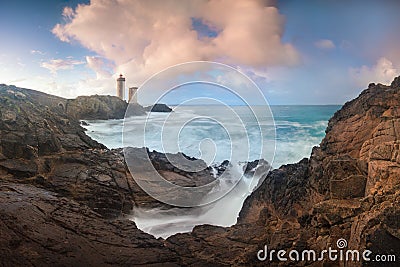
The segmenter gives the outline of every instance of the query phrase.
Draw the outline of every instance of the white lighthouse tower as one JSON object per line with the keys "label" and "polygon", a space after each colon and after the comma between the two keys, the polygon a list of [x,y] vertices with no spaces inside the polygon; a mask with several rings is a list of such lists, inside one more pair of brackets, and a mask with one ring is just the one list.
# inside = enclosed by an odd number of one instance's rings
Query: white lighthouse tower
{"label": "white lighthouse tower", "polygon": [[125,79],[121,73],[119,77],[117,80],[117,97],[121,98],[120,99],[124,100],[125,96]]}
{"label": "white lighthouse tower", "polygon": [[138,87],[130,87],[129,90],[129,96],[128,101],[131,103],[138,104],[137,95],[137,93]]}

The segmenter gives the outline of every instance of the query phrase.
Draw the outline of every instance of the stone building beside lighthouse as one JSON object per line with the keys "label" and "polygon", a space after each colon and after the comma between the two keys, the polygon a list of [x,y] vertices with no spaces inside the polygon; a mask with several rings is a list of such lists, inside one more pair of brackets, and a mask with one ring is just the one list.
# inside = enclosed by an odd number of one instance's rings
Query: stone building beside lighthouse
{"label": "stone building beside lighthouse", "polygon": [[128,102],[135,103],[133,104],[138,104],[137,95],[137,93],[138,87],[130,87],[129,90],[129,95]]}
{"label": "stone building beside lighthouse", "polygon": [[118,97],[123,100],[125,99],[125,79],[121,73],[119,77],[117,80],[117,97]]}

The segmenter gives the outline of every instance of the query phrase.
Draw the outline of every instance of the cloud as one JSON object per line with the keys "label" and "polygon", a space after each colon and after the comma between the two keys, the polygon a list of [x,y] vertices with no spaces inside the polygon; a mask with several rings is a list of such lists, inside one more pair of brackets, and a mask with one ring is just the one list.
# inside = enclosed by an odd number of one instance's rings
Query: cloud
{"label": "cloud", "polygon": [[[104,58],[96,56],[87,56],[85,61],[77,60],[71,57],[67,57],[64,59],[54,59],[41,63],[41,67],[48,69],[52,75],[44,76],[31,76],[22,80],[14,81],[17,85],[29,88],[33,88],[39,90],[52,94],[68,98],[74,98],[80,95],[103,94],[115,95],[115,85],[116,83],[110,71],[114,66]],[[79,65],[84,65],[95,72],[96,76],[94,76],[92,71],[84,70],[86,69],[79,70],[80,75],[78,79],[61,79],[55,75],[60,70],[70,70]]]}
{"label": "cloud", "polygon": [[318,48],[322,50],[330,50],[335,48],[335,43],[334,45],[333,41],[326,39],[321,39],[314,43],[314,45]]}
{"label": "cloud", "polygon": [[350,68],[349,72],[351,77],[353,78],[354,82],[357,86],[367,86],[370,82],[386,84],[390,84],[393,79],[400,74],[400,69],[396,68],[392,62],[384,57],[378,59],[376,64],[370,67],[365,65],[358,68]]}
{"label": "cloud", "polygon": [[[60,40],[67,42],[77,42],[115,64],[114,72],[123,73],[138,85],[151,75],[169,66],[187,61],[206,60],[217,61],[233,65],[240,65],[253,68],[282,65],[287,66],[298,64],[300,58],[298,52],[291,44],[282,42],[282,37],[284,25],[284,18],[269,1],[255,0],[232,1],[226,0],[200,0],[183,2],[178,0],[136,1],[117,0],[113,1],[94,0],[89,4],[80,4],[74,9],[68,7],[64,9],[63,14],[65,22],[55,25],[52,31]],[[93,62],[91,57],[88,61],[88,67],[93,67],[96,73],[103,75],[98,68],[99,62]],[[203,32],[213,33],[208,35]]]}
{"label": "cloud", "polygon": [[19,79],[10,80],[10,83],[13,84],[25,81],[28,79],[24,78],[17,78]]}
{"label": "cloud", "polygon": [[51,73],[55,75],[55,73],[56,75],[58,70],[64,70],[73,69],[75,65],[80,65],[85,63],[86,62],[70,59],[72,58],[69,58],[65,59],[53,59],[49,61],[41,63],[41,67],[48,69]]}
{"label": "cloud", "polygon": [[17,61],[17,65],[22,68],[23,68],[27,65],[26,64],[21,62],[22,61]]}
{"label": "cloud", "polygon": [[114,65],[103,58],[95,56],[86,56],[87,66],[93,70],[96,74],[97,78],[111,78],[112,74],[110,71],[114,66]]}
{"label": "cloud", "polygon": [[29,52],[34,55],[36,54],[41,55],[45,55],[45,53],[39,50],[34,50],[34,49]]}
{"label": "cloud", "polygon": [[115,95],[115,80],[107,78],[98,78],[84,77],[78,81],[60,81],[60,79],[52,75],[26,75],[25,77],[17,78],[12,77],[12,79],[7,80],[3,79],[4,82],[8,84],[13,84],[19,87],[26,88],[30,88],[48,93],[50,94],[67,98],[75,98],[81,95],[92,95],[96,94],[111,95]]}
{"label": "cloud", "polygon": [[72,8],[67,6],[63,10],[62,15],[65,21],[69,21],[73,18],[75,14],[73,9]]}

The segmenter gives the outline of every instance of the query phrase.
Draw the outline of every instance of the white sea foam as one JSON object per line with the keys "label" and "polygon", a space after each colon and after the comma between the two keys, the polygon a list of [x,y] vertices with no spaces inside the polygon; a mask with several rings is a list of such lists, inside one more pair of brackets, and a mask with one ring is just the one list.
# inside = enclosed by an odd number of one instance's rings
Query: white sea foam
{"label": "white sea foam", "polygon": [[[164,210],[158,208],[154,209],[146,209],[136,208],[131,218],[136,224],[138,228],[157,237],[166,238],[174,234],[184,232],[189,232],[197,225],[208,224],[228,227],[235,224],[244,201],[250,194],[257,184],[259,177],[252,179],[248,177],[243,177],[233,189],[229,193],[219,200],[206,206],[190,208],[176,208]],[[244,165],[237,165],[233,168],[240,168]]]}

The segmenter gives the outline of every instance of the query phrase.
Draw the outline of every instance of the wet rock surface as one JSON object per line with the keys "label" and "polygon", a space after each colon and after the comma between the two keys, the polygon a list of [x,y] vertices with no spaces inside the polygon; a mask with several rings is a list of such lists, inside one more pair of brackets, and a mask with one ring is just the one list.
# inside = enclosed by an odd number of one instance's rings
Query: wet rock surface
{"label": "wet rock surface", "polygon": [[69,198],[29,185],[10,183],[2,181],[0,185],[0,231],[1,235],[0,244],[0,266],[131,266],[135,265],[158,266],[178,266],[178,258],[160,241],[137,229],[134,223],[126,219],[107,220],[89,208],[74,201]]}
{"label": "wet rock surface", "polygon": [[[59,104],[62,99],[37,92],[0,84],[0,129],[1,133],[0,152],[0,266],[51,266],[81,265],[94,266],[131,266],[135,265],[158,266],[248,266],[283,265],[278,261],[259,262],[256,253],[266,245],[272,249],[296,250],[311,249],[319,251],[335,246],[337,239],[347,239],[349,249],[370,250],[376,253],[397,255],[397,263],[386,262],[385,266],[396,266],[400,260],[400,158],[399,145],[400,98],[399,77],[389,86],[372,84],[355,99],[347,103],[330,120],[325,137],[320,146],[313,149],[311,157],[294,164],[285,165],[269,173],[258,188],[246,199],[236,225],[227,228],[205,225],[195,227],[192,233],[178,234],[164,240],[157,240],[137,229],[134,223],[123,217],[133,206],[156,207],[160,205],[138,187],[125,166],[122,150],[109,150],[86,136],[78,121],[67,115]],[[174,174],[173,178],[182,182],[192,174],[177,171],[165,162],[165,155],[155,152],[150,156],[159,171]],[[308,266],[341,266],[339,262],[309,262],[290,264]],[[375,266],[373,262],[347,262],[349,266]],[[250,173],[255,165],[249,162],[245,170]],[[209,182],[209,174],[202,182],[200,174],[197,183]]]}

